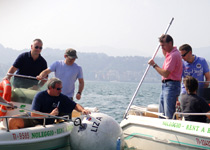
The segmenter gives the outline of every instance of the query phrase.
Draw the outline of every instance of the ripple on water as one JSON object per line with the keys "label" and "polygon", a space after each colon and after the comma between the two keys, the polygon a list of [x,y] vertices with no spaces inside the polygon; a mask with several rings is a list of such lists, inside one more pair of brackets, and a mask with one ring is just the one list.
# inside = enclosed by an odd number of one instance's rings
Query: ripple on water
{"label": "ripple on water", "polygon": [[[121,122],[122,118],[135,91],[138,84],[138,83],[113,82],[102,82],[90,81],[86,81],[85,84],[85,88],[83,92],[82,98],[80,101],[74,100],[78,103],[85,107],[97,107],[100,111],[101,112],[113,117],[116,121]],[[142,84],[136,97],[134,100],[133,104],[136,105],[146,106],[153,103],[157,104],[159,99],[159,94],[161,90],[161,84],[157,83],[144,83],[146,84]]]}

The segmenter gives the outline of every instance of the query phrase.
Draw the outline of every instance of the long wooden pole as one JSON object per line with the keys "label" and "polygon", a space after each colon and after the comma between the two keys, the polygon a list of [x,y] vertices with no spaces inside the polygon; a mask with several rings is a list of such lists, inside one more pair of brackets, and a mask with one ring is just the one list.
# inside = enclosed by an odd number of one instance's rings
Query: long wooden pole
{"label": "long wooden pole", "polygon": [[[149,63],[148,65],[145,72],[144,72],[143,76],[140,81],[134,94],[127,108],[123,118],[125,119],[127,116],[129,110],[133,102],[135,97],[136,97],[137,94],[144,79],[150,67]],[[167,34],[168,31],[174,19],[175,18],[172,18],[168,26],[167,27],[165,32],[163,33],[166,34]],[[160,44],[158,44],[157,48],[152,57],[152,59],[154,59],[160,47]]]}

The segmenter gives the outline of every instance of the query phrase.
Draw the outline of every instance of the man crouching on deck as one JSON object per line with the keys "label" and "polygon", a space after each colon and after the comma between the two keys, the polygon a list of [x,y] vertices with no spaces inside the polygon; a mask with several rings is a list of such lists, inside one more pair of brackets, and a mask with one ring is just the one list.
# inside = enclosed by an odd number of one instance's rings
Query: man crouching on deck
{"label": "man crouching on deck", "polygon": [[[85,114],[90,114],[90,111],[85,109],[80,105],[76,103],[73,101],[69,100],[69,98],[61,93],[62,85],[62,81],[57,78],[51,78],[48,82],[48,89],[44,91],[39,92],[34,98],[34,99],[32,103],[32,111],[37,111],[43,113],[49,114],[50,115],[59,116],[67,114],[71,114],[73,110],[74,109]],[[43,119],[29,119],[15,118],[11,118],[9,121],[9,128],[10,130],[14,129],[18,129],[26,127],[31,127],[35,126],[39,124],[43,124]],[[43,115],[41,115],[37,113],[31,112],[31,116],[34,117],[46,117]],[[46,119],[46,125],[49,124],[53,124],[55,121],[55,119]],[[30,115],[26,114],[24,115],[20,115],[26,117],[30,117]]]}
{"label": "man crouching on deck", "polygon": [[150,64],[162,77],[162,91],[160,97],[159,108],[159,112],[164,114],[163,115],[170,119],[172,118],[175,111],[176,102],[180,93],[181,84],[180,86],[180,84],[182,72],[182,59],[180,54],[176,47],[173,47],[173,38],[169,35],[165,34],[167,35],[162,35],[159,39],[160,45],[162,48],[163,55],[165,56],[163,67],[161,68],[155,63],[153,59],[149,60],[148,64]]}

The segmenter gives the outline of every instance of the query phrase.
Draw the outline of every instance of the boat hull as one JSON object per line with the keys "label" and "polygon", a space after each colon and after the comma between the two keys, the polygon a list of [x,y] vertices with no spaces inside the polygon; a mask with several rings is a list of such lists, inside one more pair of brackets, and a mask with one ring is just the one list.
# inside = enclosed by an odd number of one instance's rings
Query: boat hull
{"label": "boat hull", "polygon": [[166,150],[170,149],[177,150],[210,149],[210,128],[209,124],[186,121],[175,120],[167,119],[169,120],[163,119],[155,118],[140,116],[129,115],[128,118],[123,120],[120,125],[123,130],[125,141],[128,147],[129,148],[145,150],[152,150],[157,149]]}
{"label": "boat hull", "polygon": [[5,130],[1,130],[0,143],[1,150],[21,149],[40,150],[44,150],[61,149],[63,150],[68,147],[68,150],[70,149],[70,139],[69,141],[71,130],[72,132],[73,124],[72,122],[67,122],[63,123],[50,125],[45,126],[47,127],[40,126],[15,130],[11,130],[8,132]]}
{"label": "boat hull", "polygon": [[41,142],[31,143],[26,143],[22,144],[18,143],[15,143],[11,145],[1,145],[1,150],[13,150],[17,148],[18,150],[20,149],[24,149],[24,150],[28,149],[33,150],[53,150],[57,149],[62,150],[70,150],[69,135],[68,136],[64,136],[61,138],[45,141]]}

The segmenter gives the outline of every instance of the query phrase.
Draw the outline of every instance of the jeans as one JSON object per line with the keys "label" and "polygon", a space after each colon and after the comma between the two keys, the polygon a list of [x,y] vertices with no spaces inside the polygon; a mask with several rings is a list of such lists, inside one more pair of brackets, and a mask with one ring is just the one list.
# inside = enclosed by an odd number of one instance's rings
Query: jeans
{"label": "jeans", "polygon": [[169,81],[165,83],[162,83],[162,91],[160,95],[159,109],[159,113],[163,113],[163,115],[168,117],[170,119],[172,118],[175,111],[176,102],[180,93],[180,91],[181,85],[179,81]]}

